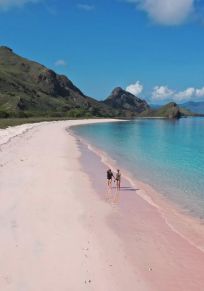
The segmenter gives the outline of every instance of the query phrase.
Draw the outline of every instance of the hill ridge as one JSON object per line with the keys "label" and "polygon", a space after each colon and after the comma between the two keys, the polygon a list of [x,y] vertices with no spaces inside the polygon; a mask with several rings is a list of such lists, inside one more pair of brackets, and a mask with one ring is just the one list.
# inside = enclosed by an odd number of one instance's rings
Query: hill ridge
{"label": "hill ridge", "polygon": [[116,87],[108,97],[103,101],[99,101],[84,94],[67,76],[58,74],[56,72],[37,62],[29,60],[14,53],[12,49],[6,46],[0,46],[0,118],[5,117],[33,117],[37,116],[60,117],[106,117],[129,118],[151,116],[160,116],[168,118],[178,118],[188,113],[181,110],[177,105],[165,107],[156,111],[151,108],[146,101],[126,91],[120,87]]}

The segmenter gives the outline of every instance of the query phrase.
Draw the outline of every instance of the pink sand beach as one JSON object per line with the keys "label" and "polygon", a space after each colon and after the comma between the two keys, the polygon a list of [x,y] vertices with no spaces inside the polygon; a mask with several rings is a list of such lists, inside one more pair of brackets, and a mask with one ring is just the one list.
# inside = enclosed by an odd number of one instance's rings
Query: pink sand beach
{"label": "pink sand beach", "polygon": [[[121,192],[116,194],[115,183],[111,192],[107,193],[106,174],[107,166],[102,162],[100,157],[91,151],[67,130],[70,126],[95,122],[106,122],[112,120],[82,120],[78,121],[70,121],[48,122],[29,125],[17,126],[0,131],[0,276],[0,291],[76,291],[83,290],[106,291],[204,291],[204,226],[189,217],[183,217],[166,200],[157,205],[156,193],[149,187],[140,182],[133,185],[128,179],[123,178]],[[151,198],[152,202],[145,199],[146,195]]]}

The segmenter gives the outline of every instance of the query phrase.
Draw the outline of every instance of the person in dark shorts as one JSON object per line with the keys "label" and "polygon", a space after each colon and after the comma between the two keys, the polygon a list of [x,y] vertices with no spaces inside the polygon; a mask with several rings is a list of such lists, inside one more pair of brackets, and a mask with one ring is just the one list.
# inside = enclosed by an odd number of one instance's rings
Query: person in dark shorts
{"label": "person in dark shorts", "polygon": [[108,169],[107,174],[107,179],[108,187],[111,187],[112,183],[112,178],[114,178],[115,180],[115,178],[112,171],[110,170],[112,169]]}

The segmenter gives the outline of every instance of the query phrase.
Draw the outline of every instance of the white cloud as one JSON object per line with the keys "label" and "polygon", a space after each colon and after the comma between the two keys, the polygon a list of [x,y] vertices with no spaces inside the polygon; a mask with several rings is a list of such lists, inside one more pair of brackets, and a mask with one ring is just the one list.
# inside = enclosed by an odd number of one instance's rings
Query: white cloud
{"label": "white cloud", "polygon": [[138,81],[135,82],[137,83],[131,84],[128,86],[127,85],[126,91],[130,92],[131,93],[136,96],[138,96],[143,90],[143,85]]}
{"label": "white cloud", "polygon": [[156,22],[165,25],[177,25],[183,23],[193,11],[196,0],[126,0],[127,2],[135,4],[137,8],[138,8],[145,11],[149,16],[152,19]]}
{"label": "white cloud", "polygon": [[156,101],[160,102],[169,100],[168,101],[172,100],[178,103],[180,103],[193,100],[204,99],[204,87],[200,88],[189,87],[182,91],[175,91],[171,89],[166,86],[155,86],[153,89],[151,99],[153,100],[151,101]]}
{"label": "white cloud", "polygon": [[202,89],[196,89],[196,94],[195,92],[196,97],[204,97],[204,87],[200,88]]}
{"label": "white cloud", "polygon": [[153,89],[152,96],[152,100],[157,101],[162,101],[168,99],[172,97],[174,93],[174,91],[170,89],[166,86],[155,86]]}
{"label": "white cloud", "polygon": [[186,90],[179,92],[174,95],[173,99],[177,102],[189,101],[194,95],[195,97],[196,89],[192,87],[189,88],[186,89]]}
{"label": "white cloud", "polygon": [[0,0],[0,9],[4,10],[8,10],[10,8],[15,7],[19,7],[24,5],[28,3],[36,3],[40,1],[41,0]]}
{"label": "white cloud", "polygon": [[82,10],[89,11],[94,10],[95,6],[94,8],[94,5],[85,4],[79,3],[78,2],[77,7]]}
{"label": "white cloud", "polygon": [[60,59],[56,61],[54,65],[57,66],[59,66],[66,67],[67,65],[66,61],[62,59]]}

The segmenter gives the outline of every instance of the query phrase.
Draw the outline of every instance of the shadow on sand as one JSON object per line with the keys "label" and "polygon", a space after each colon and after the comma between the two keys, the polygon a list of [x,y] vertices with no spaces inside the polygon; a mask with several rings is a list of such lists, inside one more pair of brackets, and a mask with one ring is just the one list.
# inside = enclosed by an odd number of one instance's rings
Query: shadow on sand
{"label": "shadow on sand", "polygon": [[[122,190],[123,192],[123,190],[126,191],[135,191],[140,190],[135,188],[129,187],[124,186],[119,188]],[[116,189],[116,187],[111,187],[114,189]]]}

